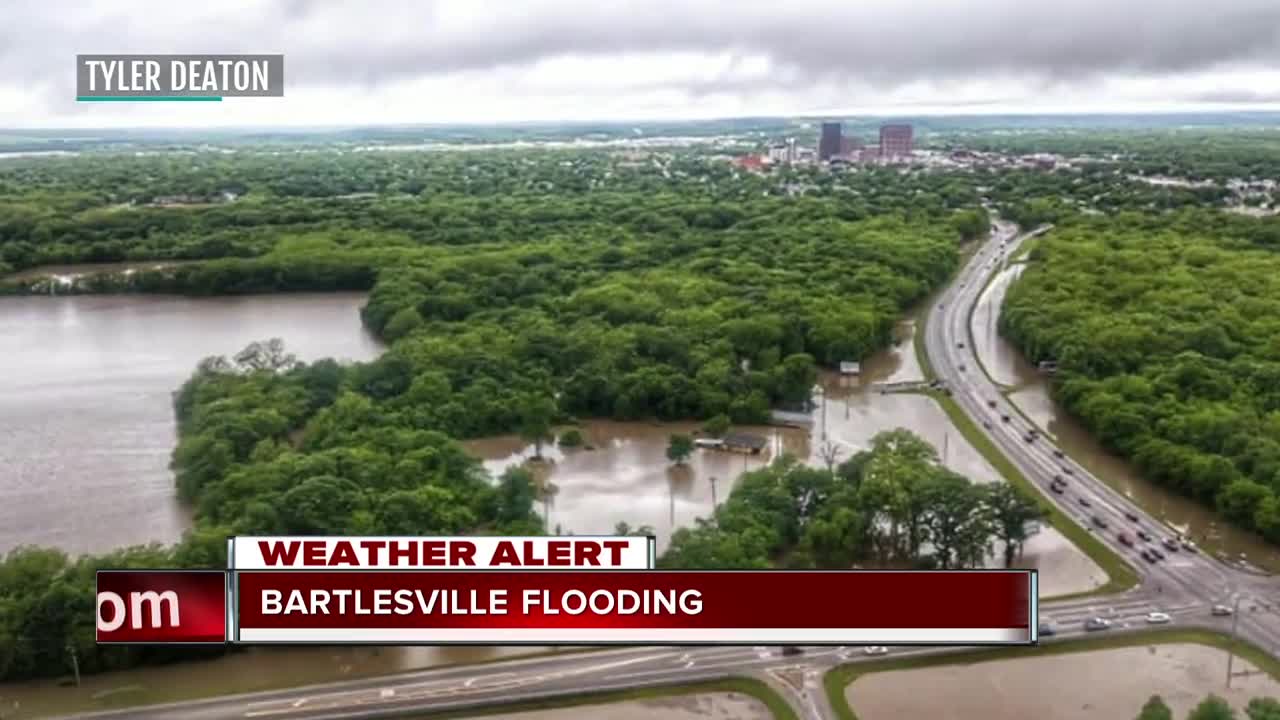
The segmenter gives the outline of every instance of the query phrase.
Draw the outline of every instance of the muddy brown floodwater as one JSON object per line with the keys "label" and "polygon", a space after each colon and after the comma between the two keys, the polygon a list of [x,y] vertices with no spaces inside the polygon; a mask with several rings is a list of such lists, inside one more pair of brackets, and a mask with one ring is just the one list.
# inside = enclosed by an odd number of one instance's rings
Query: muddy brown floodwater
{"label": "muddy brown floodwater", "polygon": [[53,545],[73,552],[100,551],[130,544],[175,541],[189,525],[188,513],[178,502],[168,464],[176,438],[171,396],[203,357],[216,354],[232,355],[250,342],[275,337],[285,338],[287,349],[305,360],[328,356],[365,360],[381,353],[381,345],[362,329],[358,313],[364,294],[342,293],[199,299],[146,296],[17,297],[0,299],[0,460],[0,553],[20,544]]}
{"label": "muddy brown floodwater", "polygon": [[589,705],[496,715],[488,714],[483,717],[507,720],[771,720],[775,717],[762,702],[753,697],[737,693],[707,693],[596,705]]}
{"label": "muddy brown floodwater", "polygon": [[[526,465],[555,491],[544,506],[549,528],[580,534],[607,534],[620,522],[653,528],[662,552],[672,532],[712,513],[713,484],[716,503],[724,501],[742,471],[762,467],[785,451],[816,465],[822,465],[823,432],[839,449],[837,463],[868,447],[875,434],[901,427],[911,429],[936,447],[947,466],[979,482],[1003,482],[998,473],[951,425],[944,411],[931,399],[919,394],[880,393],[875,384],[923,379],[911,344],[914,322],[903,322],[894,347],[865,361],[858,379],[824,374],[825,410],[821,401],[810,426],[798,428],[736,428],[766,437],[769,443],[759,457],[698,449],[685,466],[673,466],[664,454],[671,434],[696,431],[696,423],[654,423],[589,420],[579,426],[588,447],[567,449],[544,445],[543,460]],[[1020,566],[1040,568],[1040,586],[1043,597],[1082,592],[1106,584],[1106,574],[1054,529],[1046,526],[1026,544]],[[525,463],[536,453],[534,447],[516,436],[503,436],[462,443],[495,475],[514,465]]]}
{"label": "muddy brown floodwater", "polygon": [[900,718],[931,718],[935,720],[1026,720],[1087,720],[1134,717],[1150,696],[1159,693],[1172,710],[1174,717],[1183,717],[1209,693],[1219,694],[1240,710],[1252,697],[1280,695],[1280,683],[1240,658],[1235,660],[1231,690],[1224,688],[1227,654],[1221,650],[1191,643],[1136,647],[876,673],[859,677],[846,690],[846,698],[861,720],[896,720]]}
{"label": "muddy brown floodwater", "polygon": [[971,329],[975,350],[994,381],[1009,387],[1007,397],[1033,422],[1051,435],[1062,449],[1096,476],[1181,533],[1190,536],[1203,548],[1220,556],[1238,559],[1242,557],[1252,564],[1274,572],[1280,572],[1280,549],[1270,545],[1257,536],[1222,522],[1212,510],[1168,490],[1142,477],[1132,464],[1103,448],[1085,428],[1052,400],[1048,381],[1011,343],[999,336],[996,326],[1000,306],[1009,283],[1021,272],[1024,265],[1015,263],[997,275],[979,300],[971,320]]}
{"label": "muddy brown floodwater", "polygon": [[[198,299],[133,296],[0,298],[0,455],[7,469],[0,477],[0,515],[0,552],[26,542],[53,545],[76,552],[143,542],[176,540],[190,520],[176,499],[167,463],[175,440],[170,396],[204,355],[233,354],[250,341],[277,336],[302,357],[374,358],[382,348],[361,329],[358,312],[364,297],[355,293]],[[934,444],[949,466],[980,481],[997,481],[998,475],[956,431],[934,401],[919,395],[879,393],[871,384],[921,379],[911,340],[914,322],[906,321],[893,348],[865,361],[862,378],[823,377],[827,400],[809,428],[749,428],[767,437],[770,445],[759,458],[698,450],[686,468],[672,468],[664,455],[669,434],[695,428],[691,423],[662,425],[592,421],[583,428],[594,450],[547,448],[548,462],[538,471],[559,489],[549,507],[550,526],[581,533],[609,533],[617,522],[653,525],[664,546],[672,530],[710,513],[714,476],[717,501],[723,501],[741,470],[760,467],[784,450],[818,464],[823,429],[840,448],[839,461],[866,447],[876,432],[907,426]],[[87,677],[82,688],[62,688],[48,682],[0,685],[0,703],[20,701],[24,716],[125,705],[333,680],[535,652],[544,648],[332,648],[260,649],[208,662],[140,669]],[[1097,566],[1050,528],[1028,542],[1023,564],[1041,568],[1041,589],[1045,597],[1087,590],[1106,582]],[[533,449],[515,437],[471,441],[465,445],[494,472],[527,459]]]}

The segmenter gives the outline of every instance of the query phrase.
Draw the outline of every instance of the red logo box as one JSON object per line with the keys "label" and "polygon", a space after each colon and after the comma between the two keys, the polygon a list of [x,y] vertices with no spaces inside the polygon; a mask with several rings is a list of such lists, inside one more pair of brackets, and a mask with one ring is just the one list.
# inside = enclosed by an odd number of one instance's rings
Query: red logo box
{"label": "red logo box", "polygon": [[127,644],[224,644],[227,640],[227,572],[220,570],[102,570],[97,572],[96,619],[96,637],[98,643]]}

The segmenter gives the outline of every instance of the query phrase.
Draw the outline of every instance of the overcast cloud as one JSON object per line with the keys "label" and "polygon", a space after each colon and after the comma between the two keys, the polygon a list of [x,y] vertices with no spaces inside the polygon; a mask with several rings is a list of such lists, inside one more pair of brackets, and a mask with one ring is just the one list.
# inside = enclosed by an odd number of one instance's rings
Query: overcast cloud
{"label": "overcast cloud", "polygon": [[[1174,109],[1180,107],[1276,107],[1280,85],[1280,0],[723,0],[348,0],[226,0],[191,2],[0,0],[0,125],[39,127],[122,125],[334,124],[637,118],[838,112],[867,113]],[[120,105],[74,103],[74,56],[78,53],[285,53],[285,99],[237,99],[218,104]]]}

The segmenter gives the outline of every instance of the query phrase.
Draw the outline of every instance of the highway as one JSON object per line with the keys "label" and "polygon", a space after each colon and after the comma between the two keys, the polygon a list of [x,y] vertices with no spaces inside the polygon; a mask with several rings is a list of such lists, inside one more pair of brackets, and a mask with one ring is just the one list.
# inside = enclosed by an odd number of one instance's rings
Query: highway
{"label": "highway", "polygon": [[[1013,226],[997,222],[989,239],[970,256],[961,272],[929,310],[923,339],[934,374],[950,388],[953,398],[987,435],[1045,497],[1086,528],[1095,515],[1109,526],[1094,533],[1131,564],[1141,577],[1140,586],[1121,594],[1041,604],[1041,622],[1050,622],[1057,632],[1045,642],[1082,635],[1084,621],[1100,616],[1113,622],[1110,634],[1146,628],[1145,614],[1158,610],[1171,615],[1173,626],[1213,628],[1227,633],[1237,618],[1239,635],[1280,656],[1280,584],[1276,579],[1238,570],[1202,553],[1166,552],[1164,561],[1150,564],[1116,538],[1120,530],[1132,534],[1140,526],[1161,539],[1172,535],[1167,528],[1066,457],[1058,458],[1046,434],[1028,443],[1024,438],[1032,427],[1007,405],[997,386],[985,376],[974,353],[969,325],[971,312],[989,277],[1003,266],[1003,257],[1018,241]],[[398,716],[409,712],[468,708],[518,700],[744,676],[758,677],[780,691],[805,720],[835,718],[822,690],[821,677],[831,667],[846,662],[880,659],[859,647],[810,647],[801,655],[783,656],[777,647],[639,647],[533,657],[472,666],[456,666],[353,681],[76,716],[84,718],[186,718],[194,720],[369,718]],[[887,656],[955,652],[961,648],[892,648]],[[1232,605],[1239,600],[1239,618],[1210,616],[1214,604]],[[1047,489],[1054,475],[1066,475],[1064,468],[1071,469],[1066,490],[1061,496]],[[1080,505],[1080,496],[1090,501],[1088,509]]]}

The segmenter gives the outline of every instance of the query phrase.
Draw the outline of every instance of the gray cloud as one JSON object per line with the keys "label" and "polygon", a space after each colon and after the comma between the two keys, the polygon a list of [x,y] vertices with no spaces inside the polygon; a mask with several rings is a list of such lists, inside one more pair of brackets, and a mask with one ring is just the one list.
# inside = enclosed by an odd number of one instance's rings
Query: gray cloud
{"label": "gray cloud", "polygon": [[[459,75],[507,76],[513,82],[541,62],[567,58],[602,59],[680,53],[694,53],[686,78],[619,77],[617,90],[666,88],[696,97],[757,92],[810,83],[865,91],[892,90],[923,82],[944,103],[949,83],[985,80],[1002,96],[1001,83],[1016,82],[1031,88],[1080,87],[1121,77],[1155,78],[1226,68],[1280,68],[1280,2],[1269,0],[933,0],[896,1],[706,0],[364,0],[340,3],[315,0],[231,0],[211,4],[101,0],[59,3],[9,0],[0,27],[0,64],[6,71],[2,84],[20,78],[43,101],[46,87],[70,97],[72,55],[87,52],[285,52],[289,88],[316,86],[372,89],[421,78]],[[738,58],[713,72],[699,73],[698,58],[723,55]],[[749,60],[764,60],[768,72],[748,71]]]}

